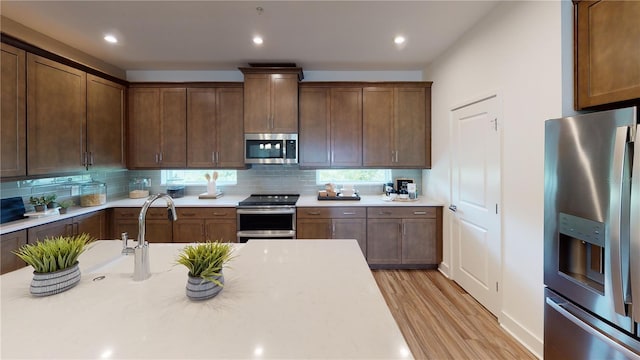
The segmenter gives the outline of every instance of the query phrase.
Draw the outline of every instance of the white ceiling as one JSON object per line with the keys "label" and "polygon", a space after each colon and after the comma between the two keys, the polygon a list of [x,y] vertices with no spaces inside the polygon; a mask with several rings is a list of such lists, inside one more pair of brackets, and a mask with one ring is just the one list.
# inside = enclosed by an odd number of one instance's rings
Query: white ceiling
{"label": "white ceiling", "polygon": [[[498,1],[209,1],[13,1],[1,0],[0,13],[4,16],[125,70],[232,70],[251,62],[295,62],[306,70],[421,70],[494,7]],[[121,42],[111,45],[101,39],[108,32],[117,34]],[[397,33],[407,37],[407,42],[399,48],[392,40]],[[264,36],[264,45],[257,47],[250,41],[256,33]],[[257,7],[263,7],[262,15],[257,11]]]}

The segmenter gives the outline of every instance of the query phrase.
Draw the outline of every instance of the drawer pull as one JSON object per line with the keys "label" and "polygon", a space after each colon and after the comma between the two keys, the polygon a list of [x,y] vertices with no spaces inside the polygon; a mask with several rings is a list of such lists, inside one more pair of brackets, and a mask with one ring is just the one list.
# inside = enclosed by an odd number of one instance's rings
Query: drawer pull
{"label": "drawer pull", "polygon": [[225,213],[214,212],[213,215],[214,216],[224,216],[227,214]]}
{"label": "drawer pull", "polygon": [[383,211],[379,212],[379,215],[389,215],[393,214],[389,211]]}
{"label": "drawer pull", "polygon": [[356,213],[354,212],[343,212],[343,215],[356,215]]}
{"label": "drawer pull", "polygon": [[133,213],[121,213],[121,215],[120,213],[121,217],[133,217],[136,215]]}
{"label": "drawer pull", "polygon": [[193,213],[183,213],[180,215],[190,217],[190,216],[194,216],[197,214]]}
{"label": "drawer pull", "polygon": [[316,212],[308,211],[307,214],[310,215],[320,215],[320,212]]}
{"label": "drawer pull", "polygon": [[414,211],[414,215],[426,215],[426,211]]}

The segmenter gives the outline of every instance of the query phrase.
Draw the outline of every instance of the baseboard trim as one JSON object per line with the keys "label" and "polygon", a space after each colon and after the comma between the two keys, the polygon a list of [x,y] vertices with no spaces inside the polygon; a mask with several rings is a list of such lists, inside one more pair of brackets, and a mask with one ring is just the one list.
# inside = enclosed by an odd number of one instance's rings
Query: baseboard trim
{"label": "baseboard trim", "polygon": [[442,273],[445,277],[451,279],[450,273],[450,269],[448,265],[449,264],[441,263],[440,263],[438,267],[438,271]]}
{"label": "baseboard trim", "polygon": [[511,317],[508,313],[502,311],[500,318],[500,326],[518,341],[534,355],[539,359],[543,359],[543,341],[538,337]]}

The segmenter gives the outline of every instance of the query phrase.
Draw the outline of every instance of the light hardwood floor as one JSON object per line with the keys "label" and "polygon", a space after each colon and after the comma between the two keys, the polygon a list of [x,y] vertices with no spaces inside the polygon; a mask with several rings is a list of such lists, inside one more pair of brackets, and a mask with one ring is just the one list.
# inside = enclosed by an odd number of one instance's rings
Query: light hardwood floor
{"label": "light hardwood floor", "polygon": [[537,359],[533,355],[499,326],[496,318],[459,286],[435,270],[374,270],[373,274],[384,297],[413,354],[416,359]]}

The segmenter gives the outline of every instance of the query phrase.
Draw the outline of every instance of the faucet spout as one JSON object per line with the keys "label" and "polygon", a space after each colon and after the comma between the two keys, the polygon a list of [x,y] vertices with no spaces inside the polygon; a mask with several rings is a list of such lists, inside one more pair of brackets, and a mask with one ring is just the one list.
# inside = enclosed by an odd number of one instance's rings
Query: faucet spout
{"label": "faucet spout", "polygon": [[146,228],[146,214],[152,203],[158,199],[163,198],[166,202],[169,216],[169,220],[177,221],[177,216],[173,200],[168,194],[156,194],[149,197],[145,202],[141,209],[138,219],[139,220],[138,243],[134,250],[134,272],[133,277],[134,281],[143,281],[150,277],[150,270],[148,250],[149,245],[145,238]]}

